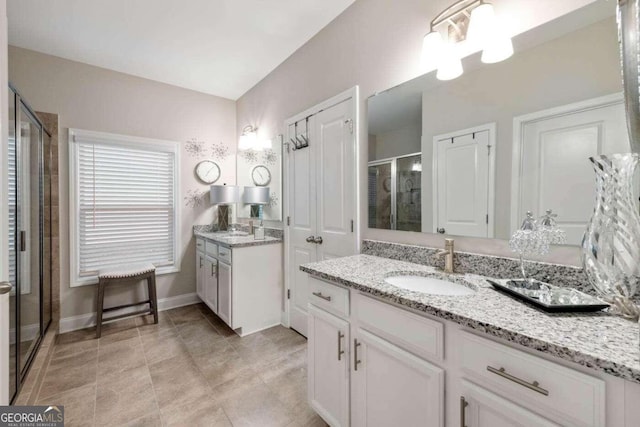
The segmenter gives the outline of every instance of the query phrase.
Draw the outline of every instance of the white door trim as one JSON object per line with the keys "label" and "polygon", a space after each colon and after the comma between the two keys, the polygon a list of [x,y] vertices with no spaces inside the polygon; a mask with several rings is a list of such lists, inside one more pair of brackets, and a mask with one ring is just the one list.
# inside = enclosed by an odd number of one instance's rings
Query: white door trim
{"label": "white door trim", "polygon": [[510,232],[512,233],[520,227],[523,215],[520,211],[521,202],[520,181],[521,183],[523,165],[521,157],[525,126],[532,123],[595,109],[619,104],[624,102],[624,94],[621,92],[616,93],[569,104],[514,117],[513,122],[512,172],[511,181]]}
{"label": "white door trim", "polygon": [[485,124],[457,131],[439,135],[433,136],[432,173],[432,198],[434,202],[432,205],[433,221],[432,233],[437,233],[438,215],[438,207],[436,202],[438,199],[438,182],[436,177],[438,176],[438,167],[437,163],[438,155],[438,146],[437,142],[441,140],[454,138],[474,133],[485,131],[489,131],[489,146],[491,147],[489,155],[488,197],[488,213],[489,217],[488,230],[488,238],[494,238],[495,230],[495,167],[497,131],[497,126],[495,122]]}
{"label": "white door trim", "polygon": [[[356,253],[360,251],[360,202],[361,198],[360,189],[360,165],[359,158],[360,150],[359,143],[360,137],[359,122],[359,86],[357,85],[338,94],[295,115],[284,120],[284,129],[287,129],[296,122],[347,100],[353,99],[352,108],[354,143],[354,163],[353,172],[355,176],[353,181],[355,186],[354,191],[356,198],[354,211],[354,237],[356,241]],[[285,286],[284,295],[284,311],[282,317],[282,325],[290,327],[290,301],[288,297],[291,287],[289,273],[290,260],[289,255],[290,236],[288,220],[290,216],[289,191],[289,147],[287,144],[283,161],[283,185],[284,211],[283,215],[284,235],[284,282]],[[286,139],[285,144],[290,143]]]}

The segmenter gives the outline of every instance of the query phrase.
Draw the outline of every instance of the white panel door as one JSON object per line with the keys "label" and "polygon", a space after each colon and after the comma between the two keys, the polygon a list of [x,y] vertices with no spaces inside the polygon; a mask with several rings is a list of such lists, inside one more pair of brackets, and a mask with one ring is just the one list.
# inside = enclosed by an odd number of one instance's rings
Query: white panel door
{"label": "white panel door", "polygon": [[485,389],[467,381],[462,380],[462,397],[460,401],[461,408],[460,413],[464,419],[459,421],[461,426],[472,427],[558,427],[559,425],[551,422],[543,417],[528,410]]}
{"label": "white panel door", "polygon": [[553,116],[536,121],[527,122],[523,127],[523,135],[521,151],[520,192],[518,218],[524,218],[527,211],[532,211],[537,218],[549,208],[558,214],[558,225],[567,232],[567,244],[579,245],[593,210],[595,198],[595,176],[589,158],[600,154],[624,153],[630,151],[624,112],[624,105],[620,103],[586,110],[582,109]]}
{"label": "white panel door", "polygon": [[233,329],[234,329],[232,314],[232,269],[230,265],[219,261],[218,264],[218,316]]}
{"label": "white panel door", "polygon": [[[290,327],[305,336],[307,335],[308,279],[308,275],[298,269],[301,264],[317,261],[316,244],[307,240],[314,235],[317,228],[316,205],[316,163],[314,158],[317,144],[310,144],[307,148],[299,150],[289,150],[288,154],[289,222],[289,245],[287,249],[289,260],[289,269],[288,273],[290,290]],[[295,126],[291,125],[288,130],[289,138],[295,138],[296,134]],[[299,134],[303,131],[299,129]]]}
{"label": "white panel door", "polygon": [[489,232],[489,168],[490,160],[489,131],[485,130],[451,138],[435,140],[435,151],[434,186],[436,205],[434,209],[434,232],[475,237],[492,237]]}
{"label": "white panel door", "polygon": [[214,313],[218,313],[218,260],[209,257],[205,257],[204,270],[203,272],[204,276],[204,289],[205,303]]}
{"label": "white panel door", "polygon": [[324,110],[313,117],[314,122],[313,126],[314,132],[312,140],[315,146],[317,191],[317,227],[316,236],[322,239],[322,243],[318,245],[318,260],[322,260],[351,255],[356,252],[356,245],[354,229],[355,225],[355,211],[356,195],[354,191],[355,185],[355,143],[352,112],[354,99],[350,99]]}
{"label": "white panel door", "polygon": [[358,329],[351,349],[353,361],[352,378],[352,425],[357,427],[392,426],[415,427],[433,427],[444,426],[444,370],[368,332]]}
{"label": "white panel door", "polygon": [[[308,275],[299,270],[300,264],[355,254],[357,246],[355,228],[355,207],[356,201],[355,178],[356,169],[355,156],[355,137],[352,113],[354,99],[349,99],[310,116],[308,122],[309,147],[288,152],[289,223],[288,272],[290,294],[290,327],[307,336]],[[308,125],[303,120],[297,129],[298,134],[305,134]],[[296,132],[295,126],[290,125],[288,129],[289,138],[295,138]]]}
{"label": "white panel door", "polygon": [[335,427],[340,426],[345,427],[349,425],[349,353],[348,348],[349,342],[349,323],[312,305],[309,307],[308,322],[308,398],[310,406],[328,423]]}

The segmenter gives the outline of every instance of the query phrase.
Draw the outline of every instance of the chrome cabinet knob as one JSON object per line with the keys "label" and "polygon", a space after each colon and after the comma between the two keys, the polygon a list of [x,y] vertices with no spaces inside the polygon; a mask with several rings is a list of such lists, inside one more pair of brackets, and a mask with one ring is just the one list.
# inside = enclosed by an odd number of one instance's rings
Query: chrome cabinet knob
{"label": "chrome cabinet knob", "polygon": [[441,234],[445,234],[446,231],[445,228],[444,228],[441,227],[437,229],[437,233]]}
{"label": "chrome cabinet knob", "polygon": [[315,238],[314,236],[310,236],[306,238],[306,242],[311,243],[315,243]]}
{"label": "chrome cabinet knob", "polygon": [[323,242],[323,240],[321,236],[319,236],[314,239],[314,243],[318,244],[322,244]]}

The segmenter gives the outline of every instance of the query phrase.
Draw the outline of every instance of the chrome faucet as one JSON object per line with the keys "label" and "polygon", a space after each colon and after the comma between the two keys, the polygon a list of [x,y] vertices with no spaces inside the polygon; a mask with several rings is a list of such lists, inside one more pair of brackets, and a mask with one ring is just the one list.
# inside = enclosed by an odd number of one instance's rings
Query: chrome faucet
{"label": "chrome faucet", "polygon": [[454,273],[453,261],[454,255],[454,239],[445,239],[445,248],[437,252],[435,256],[441,257],[439,256],[444,256],[445,258],[444,273]]}

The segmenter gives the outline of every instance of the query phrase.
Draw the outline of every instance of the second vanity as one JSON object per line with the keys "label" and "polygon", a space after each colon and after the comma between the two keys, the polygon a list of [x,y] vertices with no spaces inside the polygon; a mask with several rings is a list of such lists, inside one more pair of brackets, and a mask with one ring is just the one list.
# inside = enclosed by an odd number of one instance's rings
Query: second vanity
{"label": "second vanity", "polygon": [[[432,267],[368,255],[358,255],[300,266],[309,276],[308,357],[309,403],[331,426],[464,426],[468,427],[533,426],[640,426],[640,350],[638,325],[623,319],[602,313],[596,314],[548,315],[495,291],[480,275],[442,275]],[[408,273],[432,276],[464,284],[474,291],[467,295],[431,295],[393,286],[384,279]]]}
{"label": "second vanity", "polygon": [[283,276],[282,263],[282,239],[267,236],[262,240],[255,240],[253,235],[226,235],[222,233],[196,232],[196,290],[200,299],[232,329],[242,336],[280,324],[281,316]]}

